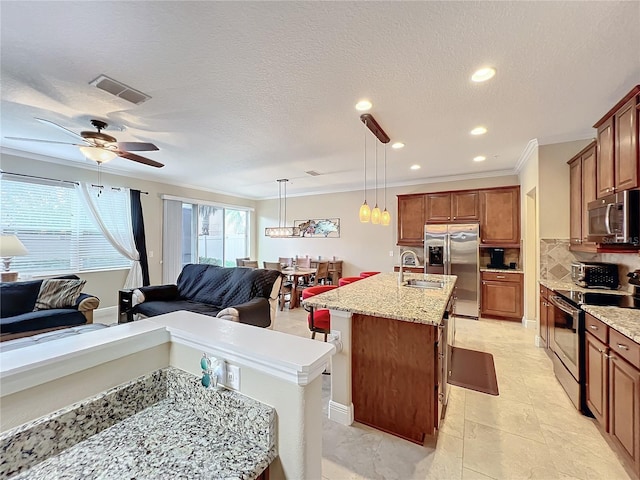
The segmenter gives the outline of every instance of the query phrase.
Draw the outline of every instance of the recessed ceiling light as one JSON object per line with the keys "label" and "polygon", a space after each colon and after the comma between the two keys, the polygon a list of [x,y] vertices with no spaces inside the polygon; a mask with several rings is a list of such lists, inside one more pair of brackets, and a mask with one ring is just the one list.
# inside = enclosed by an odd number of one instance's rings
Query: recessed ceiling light
{"label": "recessed ceiling light", "polygon": [[372,108],[372,104],[370,101],[366,100],[360,100],[355,106],[356,110],[361,111],[366,111]]}
{"label": "recessed ceiling light", "polygon": [[471,77],[472,81],[477,82],[483,82],[488,80],[492,78],[496,74],[496,70],[491,67],[487,67],[477,70]]}
{"label": "recessed ceiling light", "polygon": [[486,133],[487,131],[487,129],[485,127],[479,126],[471,130],[470,133],[472,135],[482,135]]}
{"label": "recessed ceiling light", "polygon": [[419,170],[421,168],[420,165],[415,164],[410,167],[411,170]]}
{"label": "recessed ceiling light", "polygon": [[391,147],[394,149],[399,149],[404,148],[405,144],[401,142],[394,142]]}
{"label": "recessed ceiling light", "polygon": [[485,156],[477,156],[472,159],[476,162],[481,162],[487,159],[486,158]]}

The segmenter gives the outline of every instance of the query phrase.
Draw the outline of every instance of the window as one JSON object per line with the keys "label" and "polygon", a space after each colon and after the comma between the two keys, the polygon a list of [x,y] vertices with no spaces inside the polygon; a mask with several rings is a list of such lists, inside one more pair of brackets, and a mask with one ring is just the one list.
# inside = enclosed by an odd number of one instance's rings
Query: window
{"label": "window", "polygon": [[[0,183],[0,223],[3,234],[16,234],[29,251],[28,255],[14,258],[11,264],[12,268],[22,273],[38,274],[76,272],[121,268],[130,268],[131,262],[114,249],[94,224],[89,213],[84,211],[73,184],[40,180],[26,180],[3,173]],[[130,221],[130,219],[122,218],[116,221]],[[114,208],[123,208],[119,204]]]}
{"label": "window", "polygon": [[[247,256],[249,248],[249,230],[250,212],[246,208],[212,204],[165,196],[165,212],[163,242],[163,281],[174,282],[183,266],[189,263],[203,263],[229,267],[236,267],[236,258]],[[174,258],[177,250],[180,258]]]}

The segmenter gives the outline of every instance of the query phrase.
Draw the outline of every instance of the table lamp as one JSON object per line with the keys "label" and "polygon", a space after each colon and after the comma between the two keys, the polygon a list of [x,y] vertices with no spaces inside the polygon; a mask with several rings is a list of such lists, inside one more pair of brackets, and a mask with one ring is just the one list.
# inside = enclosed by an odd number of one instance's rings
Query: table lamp
{"label": "table lamp", "polygon": [[18,272],[14,272],[10,271],[10,264],[14,256],[28,255],[28,251],[16,235],[2,235],[0,238],[0,254],[4,267],[1,273],[1,282],[15,282],[18,278]]}

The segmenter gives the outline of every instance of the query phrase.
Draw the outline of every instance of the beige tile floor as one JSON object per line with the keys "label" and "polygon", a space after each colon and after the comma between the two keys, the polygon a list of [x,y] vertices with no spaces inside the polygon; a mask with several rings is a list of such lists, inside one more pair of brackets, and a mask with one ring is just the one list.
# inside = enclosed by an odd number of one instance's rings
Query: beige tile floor
{"label": "beige tile floor", "polygon": [[[592,420],[577,412],[555,379],[550,361],[544,351],[534,346],[534,331],[515,323],[490,320],[477,321],[458,319],[455,343],[459,346],[493,353],[498,380],[500,395],[496,397],[452,386],[447,414],[435,448],[424,448],[360,424],[345,427],[325,418],[323,424],[323,478],[327,480],[374,479],[404,480],[415,479],[588,479],[625,480],[629,478],[617,457],[597,430]],[[299,309],[278,311],[274,330],[307,337],[306,311]],[[330,377],[323,376],[323,395],[325,415],[330,392]]]}

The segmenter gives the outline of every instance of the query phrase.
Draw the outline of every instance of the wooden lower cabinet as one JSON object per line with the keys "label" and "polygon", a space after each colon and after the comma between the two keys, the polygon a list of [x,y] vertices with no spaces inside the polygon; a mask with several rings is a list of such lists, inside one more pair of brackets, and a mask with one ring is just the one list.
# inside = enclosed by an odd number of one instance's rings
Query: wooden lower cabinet
{"label": "wooden lower cabinet", "polygon": [[519,273],[509,273],[481,272],[481,317],[502,318],[520,321],[523,315],[523,276]]}
{"label": "wooden lower cabinet", "polygon": [[[406,266],[402,269],[404,273],[413,273],[424,274],[424,267]],[[399,272],[400,268],[399,266],[394,266],[394,272]]]}
{"label": "wooden lower cabinet", "polygon": [[585,383],[586,405],[622,458],[627,469],[635,478],[640,478],[640,345],[596,319],[591,314],[585,314]]}
{"label": "wooden lower cabinet", "polygon": [[354,420],[422,445],[426,439],[434,437],[439,424],[438,390],[440,386],[438,379],[438,347],[439,329],[435,326],[364,315],[354,314],[352,318],[352,338],[351,345],[352,367],[352,399],[354,407]]}

